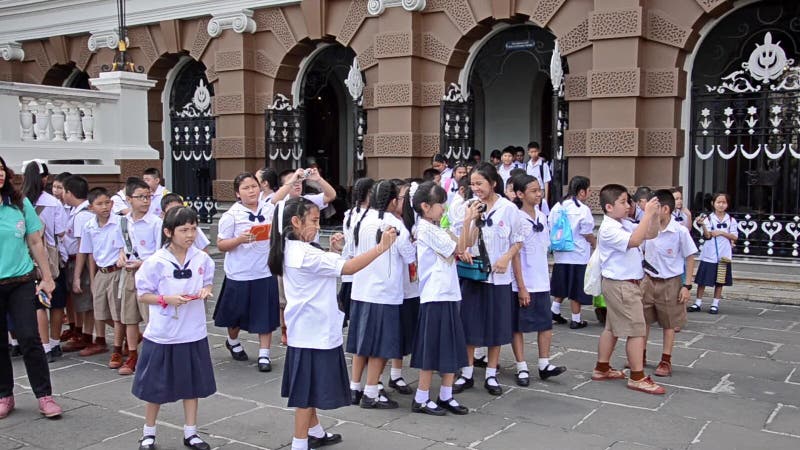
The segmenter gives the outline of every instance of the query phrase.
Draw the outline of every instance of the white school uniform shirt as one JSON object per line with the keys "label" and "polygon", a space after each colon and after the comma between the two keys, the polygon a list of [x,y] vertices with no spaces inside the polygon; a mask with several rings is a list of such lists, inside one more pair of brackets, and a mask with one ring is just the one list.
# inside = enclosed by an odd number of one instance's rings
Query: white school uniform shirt
{"label": "white school uniform shirt", "polygon": [[446,188],[445,184],[447,180],[452,179],[453,175],[453,170],[451,167],[447,166],[441,173],[440,171],[440,183],[441,187]]}
{"label": "white school uniform shirt", "polygon": [[461,294],[454,253],[458,245],[446,231],[422,218],[416,228],[419,287],[420,291],[419,295],[421,303],[452,301],[461,301]]}
{"label": "white school uniform shirt", "polygon": [[58,241],[58,247],[60,258],[65,263],[68,259],[68,255],[66,247],[64,241],[66,237],[67,230],[69,229],[70,215],[71,208],[64,204],[59,201],[59,203],[61,206],[63,214],[65,218],[65,230],[64,235]]}
{"label": "white school uniform shirt", "polygon": [[138,258],[134,255],[129,256],[129,260],[134,260],[138,259],[143,261],[152,255],[161,247],[162,219],[147,212],[141,219],[135,221],[131,213],[123,217],[127,220],[127,228],[129,237],[134,250],[138,254]]}
{"label": "white school uniform shirt", "polygon": [[455,198],[459,196],[458,193],[459,182],[456,181],[452,176],[446,180],[443,179],[441,183],[447,194],[446,204],[449,205],[453,202]]}
{"label": "white school uniform shirt", "polygon": [[61,203],[57,198],[46,192],[42,192],[36,202],[35,207],[42,207],[42,211],[38,215],[43,224],[43,229],[45,238],[48,245],[55,246],[55,236],[66,232],[67,226],[68,216]]}
{"label": "white school uniform shirt", "polygon": [[355,254],[362,254],[377,246],[376,236],[378,232],[384,224],[398,229],[398,235],[390,250],[385,252],[365,268],[353,275],[351,298],[358,301],[392,305],[400,305],[403,301],[403,272],[407,272],[409,264],[416,260],[416,249],[410,238],[410,234],[402,222],[390,213],[385,213],[383,219],[379,219],[379,214],[376,210],[370,209],[361,223],[359,231],[359,242],[355,249]]}
{"label": "white school uniform shirt", "polygon": [[88,200],[70,210],[67,223],[67,230],[63,239],[63,242],[68,255],[76,255],[79,251],[79,240],[82,236],[84,225],[90,220],[94,218],[94,214],[87,210],[89,206]]}
{"label": "white school uniform shirt", "polygon": [[[341,255],[345,260],[352,259],[355,255],[355,246],[353,233],[356,225],[361,217],[366,213],[367,209],[362,207],[358,212],[351,208],[344,213],[343,225],[344,245]],[[352,282],[353,276],[351,275],[344,275],[340,278],[342,282]],[[351,225],[347,226],[349,218]]]}
{"label": "white school uniform shirt", "polygon": [[[265,240],[241,244],[232,250],[225,253],[224,266],[226,277],[236,281],[246,281],[266,278],[271,276],[267,263],[270,246],[270,240]],[[218,226],[218,239],[229,239],[237,237],[255,225],[270,224],[272,220],[274,207],[271,203],[259,204],[257,211],[252,211],[239,202],[237,202],[221,216]],[[264,221],[250,220],[251,215],[255,216],[264,215]]]}
{"label": "white school uniform shirt", "polygon": [[340,347],[343,343],[342,324],[345,315],[338,308],[336,290],[337,282],[346,260],[339,255],[319,249],[308,243],[296,240],[285,240],[283,286],[287,302],[284,312],[284,316],[287,328],[287,342],[290,347],[320,349],[325,350]]}
{"label": "white school uniform shirt", "polygon": [[687,228],[688,228],[692,227],[688,220],[688,216],[684,211],[680,210],[675,210],[672,214],[672,218],[681,225],[682,225]]}
{"label": "white school uniform shirt", "polygon": [[120,216],[111,214],[106,224],[101,227],[98,222],[96,216],[91,219],[84,225],[81,237],[79,252],[86,254],[92,254],[98,268],[114,266],[118,260],[120,252],[124,245],[120,226],[119,224]]}
{"label": "white school uniform shirt", "polygon": [[198,225],[195,241],[193,245],[199,250],[203,251],[210,245],[210,241],[201,228]]}
{"label": "white school uniform shirt", "polygon": [[[545,184],[551,182],[552,177],[550,167],[540,156],[534,164],[530,159],[526,164],[525,169],[527,174],[537,179],[544,194],[545,188]],[[549,215],[550,209],[547,200],[547,198],[543,198],[539,208],[545,215]]]}
{"label": "white school uniform shirt", "polygon": [[503,163],[499,164],[497,170],[498,173],[502,179],[504,191],[508,180],[511,177],[510,172],[515,169],[518,168],[516,164],[512,162],[507,169]]}
{"label": "white school uniform shirt", "polygon": [[[721,236],[708,239],[703,243],[700,256],[701,261],[712,263],[717,263],[721,257],[732,259],[732,245],[728,238]],[[706,220],[706,228],[710,231],[718,230],[738,235],[738,226],[737,221],[726,213],[721,221],[715,214],[710,214]]]}
{"label": "white school uniform shirt", "polygon": [[268,194],[266,194],[262,191],[259,195],[259,203],[263,203],[271,201],[275,193],[274,191]]}
{"label": "white school uniform shirt", "polygon": [[457,236],[460,236],[463,226],[466,210],[466,202],[462,195],[456,195],[449,205],[446,213],[448,218],[448,221],[450,225],[449,230]]}
{"label": "white school uniform shirt", "polygon": [[598,246],[602,277],[614,280],[641,280],[644,276],[641,251],[638,247],[627,248],[632,232],[636,229],[637,225],[628,220],[616,220],[605,215],[598,234]]}
{"label": "white school uniform shirt", "polygon": [[633,217],[632,221],[637,224],[640,223],[644,216],[644,210],[642,209],[637,205],[635,205],[634,217]]}
{"label": "white school uniform shirt", "polygon": [[153,196],[148,212],[158,217],[162,215],[161,203],[162,197],[168,193],[168,192],[163,186],[159,185],[154,193],[152,193]]}
{"label": "white school uniform shirt", "polygon": [[[407,299],[418,298],[420,295],[419,279],[418,270],[418,263],[415,255],[415,261],[406,265],[406,269],[403,273],[403,300]],[[411,278],[410,265],[412,264],[416,265],[416,279],[412,281]],[[416,243],[412,244],[416,247]],[[414,231],[413,227],[411,231]]]}
{"label": "white school uniform shirt", "polygon": [[586,265],[591,255],[591,243],[582,235],[592,234],[594,231],[594,226],[595,222],[589,207],[576,199],[566,199],[561,202],[555,204],[548,215],[548,224],[551,229],[559,218],[563,209],[566,213],[571,226],[572,233],[574,244],[574,250],[569,252],[564,252],[554,251],[554,262],[558,264],[575,264]]}
{"label": "white school uniform shirt", "polygon": [[[491,209],[483,214],[486,224],[483,228],[483,235],[490,262],[493,266],[498,259],[509,250],[512,245],[523,241],[524,237],[517,206],[505,198],[499,196]],[[509,262],[508,269],[502,274],[493,272],[485,283],[497,285],[511,285],[514,276],[511,262]],[[470,254],[476,257],[479,253],[478,239],[476,239],[475,245],[470,248]],[[493,223],[490,227],[489,220]]]}
{"label": "white school uniform shirt", "polygon": [[688,229],[672,219],[664,230],[660,230],[656,238],[645,241],[643,245],[644,251],[644,259],[658,271],[657,274],[645,268],[645,272],[654,277],[666,279],[682,275],[684,271],[685,258],[698,252]]}
{"label": "white school uniform shirt", "polygon": [[[549,229],[547,222],[547,216],[539,210],[535,209],[535,219],[523,210],[517,210],[521,218],[520,222],[524,238],[520,256],[522,274],[526,289],[529,293],[550,292],[549,269],[548,265]],[[513,292],[520,292],[515,277],[512,281],[512,288]],[[535,231],[541,225],[541,231]],[[509,270],[513,270],[511,264]]]}
{"label": "white school uniform shirt", "polygon": [[[206,254],[191,246],[187,251],[184,264],[180,264],[168,248],[161,248],[143,263],[135,275],[136,289],[139,297],[145,294],[168,295],[198,294],[202,287],[213,285],[214,269],[214,261]],[[204,300],[193,300],[177,308],[170,304],[166,309],[157,304],[149,306],[149,319],[143,337],[157,344],[175,344],[195,342],[207,337],[205,304]],[[192,277],[185,279],[174,279],[176,267],[191,269]],[[173,318],[177,314],[177,319]]]}
{"label": "white school uniform shirt", "polygon": [[[126,198],[125,189],[123,188],[111,197],[112,203],[112,214],[120,214],[122,210],[130,209],[130,206]],[[152,201],[150,207],[152,210]],[[159,207],[160,205],[160,198],[159,200]]]}

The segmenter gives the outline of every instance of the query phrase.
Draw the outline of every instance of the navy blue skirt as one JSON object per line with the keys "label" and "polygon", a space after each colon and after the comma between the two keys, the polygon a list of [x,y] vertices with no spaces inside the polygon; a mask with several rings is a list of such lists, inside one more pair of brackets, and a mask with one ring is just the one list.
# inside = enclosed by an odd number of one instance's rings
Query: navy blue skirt
{"label": "navy blue skirt", "polygon": [[545,292],[529,293],[531,301],[527,307],[523,307],[519,306],[518,293],[513,292],[512,295],[512,315],[513,319],[512,328],[514,332],[519,333],[537,332],[551,330],[553,324],[551,308],[552,302],[549,292]]}
{"label": "navy blue skirt", "polygon": [[224,282],[225,286],[216,305],[213,317],[215,326],[222,327],[239,328],[251,333],[270,333],[279,327],[280,321],[278,286],[276,277],[272,276],[266,278],[244,281],[231,280],[226,278]]}
{"label": "navy blue skirt", "polygon": [[401,306],[372,303],[351,300],[351,314],[346,347],[346,352],[360,356],[394,359],[403,358],[403,338],[401,326]]}
{"label": "navy blue skirt", "polygon": [[163,404],[186,399],[205,398],[217,392],[207,337],[194,342],[175,344],[157,344],[145,338],[138,358],[132,390],[133,395],[139,399],[150,403]]}
{"label": "navy blue skirt", "polygon": [[281,390],[281,396],[288,399],[288,406],[299,408],[315,408],[327,410],[350,405],[350,397],[349,378],[344,353],[341,347],[325,350],[293,347],[289,346],[286,351]]}
{"label": "navy blue skirt", "polygon": [[698,267],[694,281],[697,285],[710,287],[723,286],[732,286],[732,276],[731,263],[727,263],[727,272],[725,282],[724,284],[719,284],[716,282],[717,276],[717,269],[718,263],[712,263],[704,261],[701,261]]}
{"label": "navy blue skirt", "polygon": [[347,326],[349,320],[350,314],[351,293],[352,289],[352,282],[342,282],[338,294],[338,302],[339,308],[344,314],[344,326]]}
{"label": "navy blue skirt", "polygon": [[463,326],[460,315],[460,302],[445,301],[441,302],[429,302],[421,304],[410,365],[416,369],[437,371],[441,374],[457,373],[461,368],[467,366],[467,352]]}
{"label": "navy blue skirt", "polygon": [[462,295],[461,316],[467,345],[476,346],[499,346],[511,343],[512,339],[512,305],[511,300],[512,294],[511,285],[495,285],[461,278],[461,291]]}
{"label": "navy blue skirt", "polygon": [[550,286],[551,294],[557,298],[564,298],[574,300],[583,305],[593,305],[593,298],[584,292],[584,280],[586,265],[578,264],[564,264],[556,263],[553,267]]}
{"label": "navy blue skirt", "polygon": [[402,352],[404,356],[411,354],[414,348],[415,337],[417,329],[417,324],[420,308],[420,297],[413,297],[415,298],[404,299],[400,309],[401,317],[401,325],[403,336],[403,341]]}

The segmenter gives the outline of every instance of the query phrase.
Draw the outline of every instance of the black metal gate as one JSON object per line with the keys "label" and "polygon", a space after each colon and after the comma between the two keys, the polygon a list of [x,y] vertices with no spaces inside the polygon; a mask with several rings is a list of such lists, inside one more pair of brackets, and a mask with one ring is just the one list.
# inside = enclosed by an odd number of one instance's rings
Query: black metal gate
{"label": "black metal gate", "polygon": [[473,121],[474,104],[473,99],[465,97],[459,85],[455,83],[451,83],[441,103],[440,110],[440,153],[446,157],[450,164],[468,159],[474,145]]}
{"label": "black metal gate", "polygon": [[[739,221],[740,240],[734,251],[749,255],[797,258],[800,229],[800,142],[797,135],[800,124],[800,69],[795,62],[800,56],[800,29],[797,22],[800,7],[794,2],[768,1],[748,6],[734,12],[717,25],[698,51],[692,77],[692,91],[690,175],[688,200],[695,214],[711,211],[711,195],[716,192],[726,192],[733,198],[728,212]],[[695,223],[696,238],[702,242],[698,227]]]}
{"label": "black metal gate", "polygon": [[215,136],[215,120],[211,112],[211,100],[213,96],[213,87],[209,84],[205,75],[205,67],[200,62],[192,61],[182,67],[174,82],[170,98],[170,114],[172,173],[172,186],[174,191],[183,196],[185,202],[191,206],[198,212],[201,221],[210,223],[217,211],[217,205],[213,198],[212,183],[216,175],[216,167],[212,152],[212,140]]}

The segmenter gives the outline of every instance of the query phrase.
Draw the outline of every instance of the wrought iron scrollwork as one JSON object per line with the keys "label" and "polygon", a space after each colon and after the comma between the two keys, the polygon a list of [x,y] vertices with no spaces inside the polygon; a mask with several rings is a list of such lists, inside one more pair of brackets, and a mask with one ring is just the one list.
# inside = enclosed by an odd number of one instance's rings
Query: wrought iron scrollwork
{"label": "wrought iron scrollwork", "polygon": [[461,86],[452,82],[443,98],[440,108],[440,151],[451,163],[468,159],[474,145],[473,125],[473,103],[471,98],[464,96]]}
{"label": "wrought iron scrollwork", "polygon": [[286,96],[282,94],[277,94],[273,103],[268,108],[266,114],[266,152],[270,161],[291,161],[293,167],[299,167],[300,162],[303,152],[302,107],[294,107]]}

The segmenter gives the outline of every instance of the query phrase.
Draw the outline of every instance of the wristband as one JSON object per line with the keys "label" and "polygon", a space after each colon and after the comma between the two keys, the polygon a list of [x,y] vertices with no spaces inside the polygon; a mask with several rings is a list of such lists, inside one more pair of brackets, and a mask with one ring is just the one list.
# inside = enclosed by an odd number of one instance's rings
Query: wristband
{"label": "wristband", "polygon": [[164,299],[164,297],[163,295],[159,295],[158,298],[158,304],[164,309],[166,309],[168,305]]}
{"label": "wristband", "polygon": [[692,284],[686,284],[681,287],[683,287],[690,291],[691,291],[691,290],[693,286]]}

